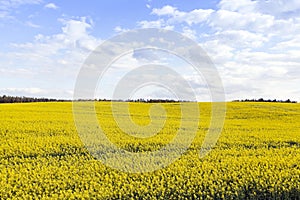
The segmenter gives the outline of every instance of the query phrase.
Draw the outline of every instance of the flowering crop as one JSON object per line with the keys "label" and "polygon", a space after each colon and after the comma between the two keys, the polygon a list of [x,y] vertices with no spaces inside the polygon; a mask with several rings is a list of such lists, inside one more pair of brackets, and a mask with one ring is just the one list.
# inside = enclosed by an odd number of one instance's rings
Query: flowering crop
{"label": "flowering crop", "polygon": [[[210,103],[200,103],[200,122],[196,138],[186,153],[179,159],[167,167],[151,173],[144,173],[134,174],[122,172],[110,168],[92,157],[82,143],[78,135],[73,121],[72,108],[72,103],[48,103],[4,104],[0,105],[0,199],[16,198],[55,199],[223,199],[297,199],[300,195],[300,104],[262,103],[241,103],[236,102],[227,104],[227,115],[224,128],[216,146],[205,158],[199,160],[199,152],[210,121]],[[96,111],[100,124],[110,140],[121,148],[134,152],[152,151],[160,148],[167,144],[174,136],[179,126],[180,105],[173,103],[160,104],[166,108],[168,115],[164,128],[155,136],[148,138],[135,138],[122,132],[117,126],[110,111],[110,102],[96,102]],[[130,103],[130,111],[132,119],[136,124],[146,125],[151,122],[148,113],[151,104],[141,103]]]}

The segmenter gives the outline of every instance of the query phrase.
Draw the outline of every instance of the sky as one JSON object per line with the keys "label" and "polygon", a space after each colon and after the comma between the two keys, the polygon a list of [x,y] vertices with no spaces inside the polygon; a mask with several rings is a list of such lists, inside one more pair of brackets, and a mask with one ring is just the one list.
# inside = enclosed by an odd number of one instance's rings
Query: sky
{"label": "sky", "polygon": [[[141,0],[79,1],[63,0],[59,1],[35,0],[0,0],[0,95],[5,95],[72,99],[77,76],[84,62],[94,49],[107,40],[117,35],[134,29],[149,28],[158,28],[176,31],[197,42],[208,55],[213,62],[219,73],[225,92],[226,100],[253,98],[300,100],[300,0],[285,1],[281,0],[185,0]],[[192,70],[183,62],[169,55],[158,54],[161,58],[157,59],[167,66],[176,63],[179,73],[185,71],[182,76],[186,78],[196,92],[198,101],[209,99],[209,91],[197,79]],[[112,73],[108,73],[104,76],[102,85],[96,93],[97,98],[110,98],[114,85],[121,78]],[[117,60],[114,64],[121,66],[123,71],[130,71],[132,67],[144,64],[135,52]],[[139,91],[133,97],[158,98],[167,98],[166,91],[158,88],[146,86]],[[166,58],[173,61],[165,62]]]}

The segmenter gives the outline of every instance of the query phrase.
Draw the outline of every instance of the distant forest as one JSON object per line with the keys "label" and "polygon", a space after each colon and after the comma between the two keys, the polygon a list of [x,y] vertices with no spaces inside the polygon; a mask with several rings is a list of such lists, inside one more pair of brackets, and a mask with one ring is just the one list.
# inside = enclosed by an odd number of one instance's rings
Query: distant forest
{"label": "distant forest", "polygon": [[[12,96],[2,95],[4,96],[0,96],[0,103],[21,103],[40,102],[70,102],[73,100],[67,100],[51,98],[42,98],[24,97]],[[115,101],[134,102],[153,103],[168,103],[185,102],[189,102],[184,100],[181,101],[169,99],[144,99],[140,98],[142,99],[130,100],[116,100],[102,99],[98,99],[78,100],[81,101]],[[254,99],[236,100],[232,101],[235,102],[271,102],[290,103],[297,103],[297,101],[291,101],[290,99],[284,100],[275,100],[277,99],[272,100],[270,99],[266,100],[262,98],[258,98],[260,99]]]}
{"label": "distant forest", "polygon": [[[69,102],[73,100],[67,100],[51,98],[42,98],[24,97],[12,96],[2,95],[4,96],[0,96],[0,103],[22,103],[41,102]],[[153,103],[166,103],[185,102],[189,102],[187,101],[180,101],[169,99],[145,99],[139,98],[141,99],[131,100],[119,100],[101,99],[80,99],[77,101],[104,101],[127,102],[134,102]]]}
{"label": "distant forest", "polygon": [[271,100],[272,99],[266,99],[268,100],[261,98],[257,99],[253,99],[237,100],[232,101],[235,102],[272,102],[287,103],[297,103],[297,101],[291,101],[290,99],[284,100],[279,100],[275,99]]}
{"label": "distant forest", "polygon": [[65,100],[50,98],[40,98],[26,97],[10,96],[2,95],[4,96],[0,96],[0,103],[22,103],[39,102],[59,102],[72,101],[70,100]]}

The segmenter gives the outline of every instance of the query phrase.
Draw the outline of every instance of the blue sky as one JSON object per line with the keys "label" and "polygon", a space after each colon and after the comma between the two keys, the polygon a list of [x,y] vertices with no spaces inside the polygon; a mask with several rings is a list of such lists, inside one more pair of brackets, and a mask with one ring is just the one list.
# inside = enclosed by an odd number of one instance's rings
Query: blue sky
{"label": "blue sky", "polygon": [[[77,75],[87,56],[100,44],[113,36],[132,29],[153,27],[177,31],[194,40],[204,49],[213,61],[222,79],[225,90],[227,100],[250,98],[268,98],[300,100],[300,1],[296,0],[285,1],[281,0],[225,0],[215,1],[175,0],[169,1],[147,0],[76,1],[16,0],[0,0],[0,95],[9,95],[66,98],[72,98]],[[120,60],[120,66],[123,61],[124,69],[130,70],[129,65],[138,65],[143,63],[137,61],[134,55]],[[188,72],[185,76],[196,91],[202,91],[192,74]],[[111,91],[108,81],[101,92],[99,98],[109,98],[107,91]],[[158,91],[146,94],[140,93],[148,97],[165,97]],[[114,82],[113,78],[108,75],[107,80]]]}

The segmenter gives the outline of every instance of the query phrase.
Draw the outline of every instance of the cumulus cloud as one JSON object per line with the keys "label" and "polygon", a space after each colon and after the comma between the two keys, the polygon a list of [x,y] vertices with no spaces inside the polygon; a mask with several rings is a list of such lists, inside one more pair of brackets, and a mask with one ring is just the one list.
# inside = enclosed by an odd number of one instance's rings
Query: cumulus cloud
{"label": "cumulus cloud", "polygon": [[147,20],[140,21],[138,22],[138,26],[141,28],[161,28],[169,30],[173,30],[174,28],[174,26],[170,25],[162,19],[158,19],[160,20],[147,21]]}
{"label": "cumulus cloud", "polygon": [[266,0],[254,0],[256,1],[250,0],[222,0],[218,5],[220,9],[224,10],[228,10],[236,12],[245,13],[255,12],[260,13],[269,14],[275,16],[280,17],[281,14],[286,14],[299,11],[300,9],[300,2],[297,0],[284,1],[280,0],[264,1]]}
{"label": "cumulus cloud", "polygon": [[209,24],[212,28],[220,30],[233,30],[231,29],[238,30],[246,30],[256,32],[265,32],[269,30],[272,26],[274,23],[274,16],[258,13],[246,13],[236,12],[228,10],[219,10],[214,13],[209,20]]}
{"label": "cumulus cloud", "polygon": [[294,13],[298,12],[299,14],[300,6],[300,2],[297,0],[292,0],[286,1],[278,0],[266,1],[260,0],[256,2],[257,6],[256,6],[259,11],[265,13],[273,14],[274,15],[279,16],[282,14]]}
{"label": "cumulus cloud", "polygon": [[268,41],[268,37],[267,37],[262,34],[255,33],[244,30],[227,30],[225,31],[219,31],[215,33],[214,37],[218,39],[221,43],[238,48],[242,48],[240,47],[247,48],[254,48],[262,46],[262,45]]}
{"label": "cumulus cloud", "polygon": [[257,5],[257,1],[247,0],[222,0],[218,5],[218,6],[220,9],[221,10],[227,10],[235,12],[247,13],[252,12],[256,9]]}
{"label": "cumulus cloud", "polygon": [[152,10],[152,14],[155,14],[159,16],[165,15],[169,15],[170,16],[174,15],[177,10],[178,9],[169,5],[167,5],[163,7],[159,9],[160,8],[155,8]]}
{"label": "cumulus cloud", "polygon": [[[8,86],[5,79],[0,79],[0,85],[5,88],[17,88],[14,90],[10,89],[4,90],[10,94],[18,92],[18,87],[23,88],[25,87],[32,88],[32,84],[39,85],[41,90],[23,90],[22,94],[33,94],[32,91],[38,91],[36,95],[46,95],[42,91],[51,86],[53,90],[53,93],[50,89],[48,93],[54,95],[54,91],[66,98],[71,98],[70,93],[68,92],[62,92],[73,88],[77,73],[88,54],[98,46],[102,41],[99,39],[92,36],[89,31],[93,28],[92,21],[84,17],[73,19],[62,19],[60,20],[62,24],[61,32],[53,35],[44,35],[40,34],[36,35],[33,42],[23,43],[17,43],[11,44],[13,51],[0,53],[1,57],[0,66],[0,71],[13,83],[15,87]],[[55,97],[59,97],[59,95],[55,95]],[[24,83],[20,85],[19,83]]]}
{"label": "cumulus cloud", "polygon": [[114,30],[116,33],[120,33],[124,32],[129,31],[129,29],[123,28],[120,26],[116,26],[114,29]]}
{"label": "cumulus cloud", "polygon": [[[160,8],[153,8],[151,14],[157,16],[161,22],[173,27],[192,39],[198,40],[218,68],[223,80],[228,99],[251,97],[284,98],[289,97],[300,101],[300,96],[294,92],[300,83],[299,59],[300,49],[300,5],[299,1],[294,0],[286,2],[279,0],[270,1],[256,0],[221,0],[218,4],[216,10],[208,9],[196,9],[188,11],[184,11],[170,5],[167,5]],[[182,28],[182,23],[186,24]]]}
{"label": "cumulus cloud", "polygon": [[206,9],[208,10],[202,9],[196,9],[189,12],[186,12],[180,11],[175,7],[173,7],[168,5],[159,9],[155,8],[152,10],[152,14],[154,14],[160,16],[167,16],[169,17],[168,21],[171,23],[178,23],[185,22],[189,25],[197,24],[205,21],[214,11],[211,9]]}
{"label": "cumulus cloud", "polygon": [[[75,50],[86,50],[90,51],[95,49],[100,42],[100,40],[90,35],[89,30],[92,29],[92,22],[85,17],[81,17],[80,19],[68,19],[70,20],[62,19],[60,20],[63,25],[61,29],[61,33],[55,34],[50,36],[39,34],[35,36],[35,41],[27,43],[19,44],[11,44],[15,47],[20,49],[24,49],[28,52],[34,52],[40,54],[38,55],[44,54],[49,55],[59,53],[58,51],[65,49],[69,52]],[[42,51],[46,49],[48,51]]]}
{"label": "cumulus cloud", "polygon": [[[138,28],[161,28],[179,31],[188,37],[199,42],[202,47],[206,51],[217,67],[222,78],[228,100],[239,98],[275,98],[279,99],[292,98],[299,101],[300,71],[299,67],[300,63],[300,2],[296,0],[287,1],[277,0],[270,1],[260,0],[220,0],[215,9],[199,9],[183,10],[168,4],[159,8],[147,6],[150,10],[151,20],[141,20],[136,23]],[[52,81],[53,88],[57,88],[62,85],[61,91],[66,91],[72,87],[78,71],[82,63],[90,51],[102,42],[90,33],[93,29],[93,22],[87,18],[61,19],[62,28],[59,33],[52,35],[36,35],[34,41],[20,44],[11,44],[15,51],[6,53],[0,52],[1,59],[0,64],[0,72],[6,74],[6,79],[17,80],[18,78],[32,80],[40,75],[46,81]],[[111,67],[113,76],[121,68],[131,69],[128,65],[137,66],[145,61],[145,55],[152,60],[164,60],[144,54],[133,52],[130,56],[120,61]],[[24,4],[41,4],[40,0],[20,0],[16,1],[0,1],[0,18],[11,16],[12,9]],[[196,84],[197,76],[184,74],[200,92],[202,86]],[[13,92],[12,87],[5,84],[6,80],[1,78],[0,85],[8,91]],[[119,33],[129,30],[125,27],[115,26],[114,31]],[[41,80],[36,82],[43,91],[45,86]],[[26,26],[38,27],[39,26],[29,21]],[[53,9],[58,6],[49,4],[44,6]],[[21,87],[36,88],[29,84]]]}
{"label": "cumulus cloud", "polygon": [[197,35],[196,37],[197,34],[196,31],[188,27],[184,27],[182,30],[182,34],[186,36],[187,37],[192,38],[190,39],[196,40],[197,39]]}
{"label": "cumulus cloud", "polygon": [[52,3],[49,3],[47,4],[43,7],[50,9],[54,9],[55,10],[59,8],[56,4]]}

